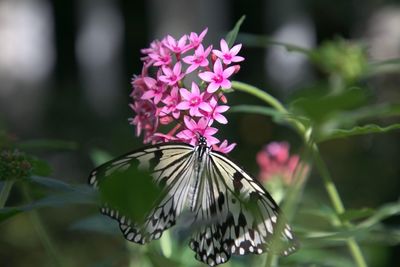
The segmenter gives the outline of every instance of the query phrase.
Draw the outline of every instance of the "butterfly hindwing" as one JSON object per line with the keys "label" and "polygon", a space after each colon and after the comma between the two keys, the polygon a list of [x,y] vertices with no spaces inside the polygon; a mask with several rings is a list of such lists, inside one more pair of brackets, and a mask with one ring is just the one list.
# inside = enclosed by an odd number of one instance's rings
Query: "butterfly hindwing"
{"label": "butterfly hindwing", "polygon": [[[272,198],[257,181],[224,155],[216,152],[210,152],[199,194],[201,203],[198,207],[196,216],[206,224],[191,239],[190,246],[196,253],[196,258],[212,266],[227,261],[232,254],[241,255],[252,253],[259,254],[268,250],[272,238],[277,230],[278,218],[282,219],[279,208]],[[282,252],[285,256],[295,250],[295,244],[293,235],[289,226],[284,224],[280,234],[280,239],[285,241],[286,245]]]}
{"label": "butterfly hindwing", "polygon": [[[119,222],[120,228],[126,239],[138,243],[143,244],[155,239],[160,238],[164,230],[168,229],[176,223],[176,219],[179,214],[183,210],[189,188],[188,184],[193,174],[193,168],[189,168],[193,160],[193,147],[186,144],[180,144],[169,143],[167,144],[153,145],[124,155],[104,164],[92,171],[89,178],[89,183],[95,187],[99,187],[105,179],[112,179],[114,173],[123,172],[132,166],[138,166],[138,168],[150,172],[154,182],[161,188],[161,194],[157,201],[155,201],[154,206],[146,216],[144,222],[140,224],[134,221],[125,214],[122,214],[119,210],[104,203],[104,207],[100,208],[102,213],[111,217]],[[129,177],[129,179],[136,179],[139,177]]]}

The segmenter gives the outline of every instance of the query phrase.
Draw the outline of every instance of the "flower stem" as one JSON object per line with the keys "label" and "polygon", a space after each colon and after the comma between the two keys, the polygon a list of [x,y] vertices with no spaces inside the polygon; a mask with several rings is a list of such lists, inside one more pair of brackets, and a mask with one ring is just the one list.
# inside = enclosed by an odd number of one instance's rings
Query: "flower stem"
{"label": "flower stem", "polygon": [[284,106],[275,98],[269,94],[263,91],[258,88],[248,84],[241,82],[236,81],[232,81],[232,89],[233,87],[235,91],[236,90],[248,93],[255,96],[260,99],[267,103],[278,111],[279,111],[286,114],[288,112]]}
{"label": "flower stem", "polygon": [[[337,189],[323,160],[319,152],[317,144],[314,143],[311,138],[311,128],[307,128],[304,124],[292,117],[288,116],[286,121],[293,125],[298,132],[300,136],[302,136],[307,147],[311,148],[315,163],[318,170],[324,181],[324,185],[336,214],[341,214],[346,211]],[[232,89],[248,93],[262,100],[275,109],[285,115],[290,115],[289,111],[275,98],[259,88],[240,82],[234,81],[232,83]],[[358,244],[354,238],[350,237],[346,241],[347,246],[352,256],[358,267],[366,267],[367,265],[361,250]],[[342,226],[351,227],[351,224],[347,221],[338,219],[336,223]],[[266,266],[271,266],[274,257],[267,257]]]}
{"label": "flower stem", "polygon": [[[275,109],[279,112],[286,116],[290,114],[288,110],[284,106],[284,105],[271,95],[260,89],[251,85],[241,82],[236,81],[232,81],[232,88],[235,90],[245,92],[254,96],[262,100]],[[306,128],[302,123],[295,119],[288,116],[286,120],[295,127],[302,137],[309,138],[307,133]],[[305,139],[306,143],[309,139]]]}
{"label": "flower stem", "polygon": [[0,192],[0,208],[3,208],[5,205],[10,193],[15,181],[13,180],[6,180],[5,182],[4,180],[3,186]]}

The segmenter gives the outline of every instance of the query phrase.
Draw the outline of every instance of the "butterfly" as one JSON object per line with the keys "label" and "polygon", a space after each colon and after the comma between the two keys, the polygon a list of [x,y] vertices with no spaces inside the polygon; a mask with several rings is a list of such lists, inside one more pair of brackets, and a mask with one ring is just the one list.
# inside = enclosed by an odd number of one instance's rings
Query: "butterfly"
{"label": "butterfly", "polygon": [[106,205],[101,208],[101,212],[118,221],[120,229],[127,240],[140,244],[144,244],[161,237],[162,232],[175,225],[179,216],[186,212],[197,226],[195,232],[190,239],[189,246],[195,253],[195,258],[211,266],[227,262],[232,255],[260,254],[269,250],[273,237],[277,236],[285,245],[281,251],[282,255],[289,255],[297,249],[297,243],[290,226],[284,220],[277,204],[260,183],[224,154],[213,150],[208,145],[205,137],[199,136],[196,146],[185,143],[177,143],[171,142],[152,145],[134,151],[101,165],[92,171],[89,177],[89,184],[98,189],[100,183],[115,173],[122,172],[134,164],[138,164],[139,168],[149,171],[154,183],[162,189],[163,194],[146,216],[142,223],[134,222],[120,211]]}

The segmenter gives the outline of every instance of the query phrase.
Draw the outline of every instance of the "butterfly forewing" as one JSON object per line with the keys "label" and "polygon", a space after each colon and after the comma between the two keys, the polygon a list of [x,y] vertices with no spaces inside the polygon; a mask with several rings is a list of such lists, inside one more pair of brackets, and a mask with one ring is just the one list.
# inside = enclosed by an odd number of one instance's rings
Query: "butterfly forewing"
{"label": "butterfly forewing", "polygon": [[[149,171],[152,177],[153,183],[157,185],[160,190],[159,198],[153,199],[152,208],[146,215],[143,222],[139,223],[128,215],[123,213],[119,207],[111,206],[107,201],[101,209],[102,213],[111,217],[119,221],[121,231],[128,240],[142,244],[161,237],[163,231],[169,228],[175,224],[177,216],[181,213],[185,205],[186,197],[190,187],[188,184],[193,176],[193,168],[189,168],[191,167],[194,155],[192,146],[185,144],[174,144],[170,143],[150,146],[143,149],[131,152],[116,159],[106,163],[93,170],[89,178],[89,183],[102,191],[102,185],[107,186],[106,179],[114,179],[115,174],[127,172],[125,171],[133,166],[145,171]],[[133,205],[135,201],[140,206],[147,204],[145,199],[135,199],[137,200],[125,205]],[[146,194],[147,188],[136,188],[136,190],[140,190]],[[127,178],[134,180],[141,178],[136,176]]]}

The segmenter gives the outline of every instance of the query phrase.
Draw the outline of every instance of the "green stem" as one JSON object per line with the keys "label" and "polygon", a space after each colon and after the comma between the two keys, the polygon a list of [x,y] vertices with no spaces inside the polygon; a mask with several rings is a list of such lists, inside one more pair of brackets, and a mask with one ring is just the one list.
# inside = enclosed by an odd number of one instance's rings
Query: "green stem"
{"label": "green stem", "polygon": [[[241,82],[236,81],[232,81],[232,88],[235,90],[245,92],[254,96],[262,100],[275,109],[283,114],[283,115],[290,115],[289,111],[275,98],[269,94],[262,90],[254,86]],[[305,140],[307,143],[308,139],[309,134],[308,136],[306,129],[303,124],[289,116],[287,116],[286,121],[294,126],[301,135],[302,137],[307,138]]]}
{"label": "green stem", "polygon": [[4,183],[0,193],[0,208],[3,208],[5,205],[10,193],[15,181],[13,180],[5,180]]}
{"label": "green stem", "polygon": [[[31,222],[37,233],[46,251],[49,255],[51,258],[52,256],[54,266],[58,266],[60,267],[64,266],[63,262],[53,242],[52,241],[50,236],[46,230],[40,217],[36,210],[32,210],[29,215],[30,215]],[[25,197],[29,202],[33,202],[31,197],[28,189],[26,185],[23,185],[22,190]]]}
{"label": "green stem", "polygon": [[241,82],[236,81],[232,81],[232,87],[233,89],[251,94],[267,103],[278,111],[283,112],[281,113],[287,114],[288,112],[284,106],[275,98],[269,94],[263,91],[258,88],[248,84]]}
{"label": "green stem", "polygon": [[[345,212],[344,206],[337,189],[330,175],[326,165],[321,156],[316,146],[314,146],[314,155],[316,166],[323,179],[325,187],[333,207],[335,211],[338,215]],[[347,247],[349,248],[351,254],[358,267],[368,267],[360,247],[354,238],[351,237],[346,240]],[[345,220],[340,220],[339,218],[334,222],[347,228],[353,226],[349,222]]]}
{"label": "green stem", "polygon": [[[294,127],[303,138],[306,145],[308,147],[312,150],[316,166],[324,181],[324,185],[336,214],[342,214],[345,210],[344,206],[337,189],[326,166],[319,153],[317,144],[314,143],[311,138],[311,128],[307,128],[300,122],[288,116],[286,120],[294,126]],[[248,93],[262,100],[284,115],[290,115],[289,111],[275,98],[259,88],[240,82],[234,81],[232,83],[232,89]],[[352,256],[358,267],[366,267],[367,265],[360,248],[358,244],[354,238],[347,238],[346,243]],[[337,219],[336,223],[342,226],[351,227],[351,224],[347,221]],[[267,257],[266,266],[271,266],[274,257]]]}

